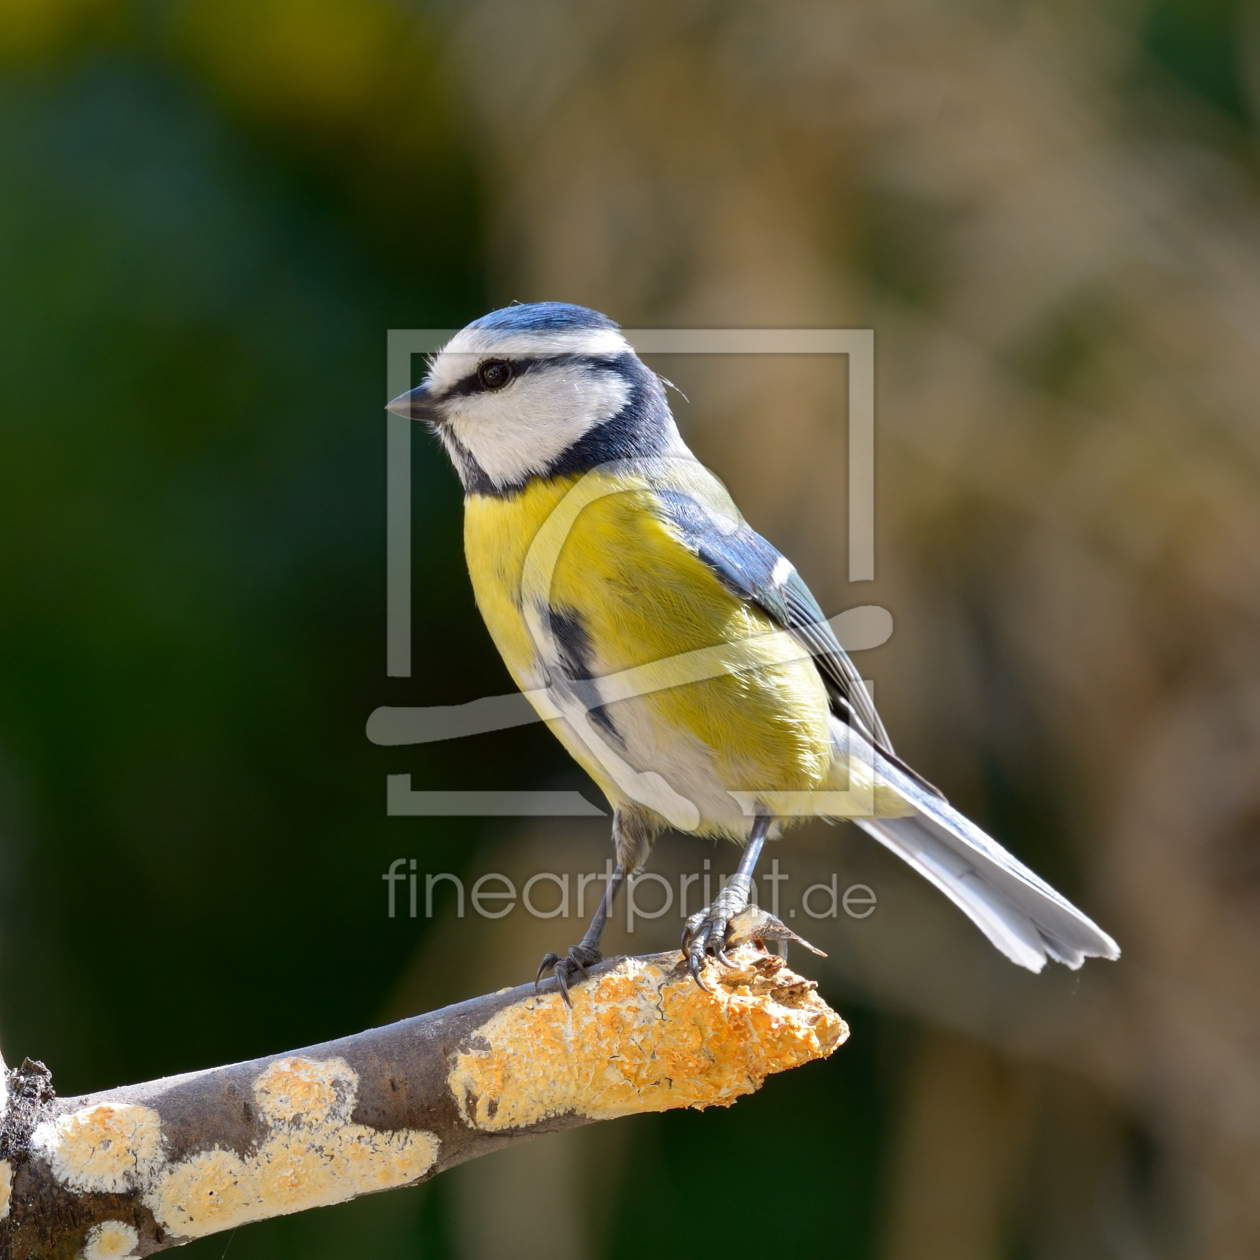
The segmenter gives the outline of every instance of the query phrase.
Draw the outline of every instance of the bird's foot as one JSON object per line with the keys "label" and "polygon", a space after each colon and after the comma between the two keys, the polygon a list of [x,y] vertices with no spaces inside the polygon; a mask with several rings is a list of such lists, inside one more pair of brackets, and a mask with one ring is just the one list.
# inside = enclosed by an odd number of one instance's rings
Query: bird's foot
{"label": "bird's foot", "polygon": [[682,949],[692,975],[698,985],[708,991],[701,974],[706,954],[711,955],[729,968],[735,965],[724,951],[746,943],[770,940],[793,941],[823,958],[826,954],[794,932],[775,916],[747,900],[747,889],[743,890],[742,903],[738,892],[728,897],[729,884],[711,906],[689,918],[683,934]]}
{"label": "bird's foot", "polygon": [[722,889],[711,905],[689,917],[682,933],[681,947],[692,975],[698,985],[707,992],[709,991],[701,976],[701,969],[707,953],[730,968],[734,965],[725,954],[728,928],[731,920],[749,906],[750,880],[737,874]]}
{"label": "bird's foot", "polygon": [[549,951],[541,961],[536,974],[535,988],[538,992],[544,973],[553,969],[563,1001],[571,1008],[572,1004],[569,994],[569,987],[579,979],[589,979],[588,969],[602,960],[602,953],[596,946],[582,943],[569,947],[565,957]]}

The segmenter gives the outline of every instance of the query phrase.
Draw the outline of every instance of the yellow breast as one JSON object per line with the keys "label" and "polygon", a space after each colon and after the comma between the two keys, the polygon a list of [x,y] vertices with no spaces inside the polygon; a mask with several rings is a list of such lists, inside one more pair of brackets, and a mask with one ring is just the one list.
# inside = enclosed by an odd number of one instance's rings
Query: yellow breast
{"label": "yellow breast", "polygon": [[[584,630],[596,678],[623,675],[659,663],[644,695],[611,702],[606,709],[620,741],[616,751],[637,770],[659,773],[700,808],[700,831],[737,834],[745,830],[732,792],[762,794],[809,791],[828,785],[832,759],[826,695],[815,667],[781,636],[767,616],[727,591],[703,562],[683,546],[657,515],[649,487],[597,473],[533,483],[512,497],[469,496],[465,509],[465,550],[478,607],[514,679],[525,691],[547,684],[548,672],[529,610],[544,601],[556,616],[576,618]],[[551,721],[553,731],[617,806],[627,803],[625,787],[563,721]],[[696,678],[695,654],[717,648],[717,676]],[[661,687],[675,675],[692,680]]]}

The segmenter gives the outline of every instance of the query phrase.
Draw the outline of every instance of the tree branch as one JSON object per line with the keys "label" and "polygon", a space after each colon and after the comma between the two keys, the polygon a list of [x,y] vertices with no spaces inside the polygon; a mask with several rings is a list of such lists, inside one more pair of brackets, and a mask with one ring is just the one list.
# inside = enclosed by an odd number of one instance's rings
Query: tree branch
{"label": "tree branch", "polygon": [[11,1260],[140,1256],[246,1223],[426,1180],[449,1167],[537,1134],[638,1112],[728,1104],[759,1087],[766,1076],[830,1054],[849,1034],[843,1021],[779,959],[749,944],[734,951],[734,971],[710,963],[704,974],[712,995],[696,987],[674,953],[607,961],[573,992],[573,1010],[566,1009],[551,983],[540,997],[525,985],[300,1051],[69,1099],[55,1100],[46,1068],[28,1061],[8,1075],[8,1099],[0,1135],[0,1256]]}

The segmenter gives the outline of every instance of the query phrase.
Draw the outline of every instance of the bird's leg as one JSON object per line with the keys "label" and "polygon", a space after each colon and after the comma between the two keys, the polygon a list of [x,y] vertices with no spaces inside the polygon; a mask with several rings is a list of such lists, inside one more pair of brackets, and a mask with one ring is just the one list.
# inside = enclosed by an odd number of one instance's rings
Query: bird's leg
{"label": "bird's leg", "polygon": [[710,953],[727,966],[733,966],[725,952],[729,922],[748,907],[753,873],[772,820],[768,815],[758,815],[754,820],[749,839],[735,874],[722,889],[711,905],[688,918],[682,937],[682,948],[689,964],[690,971],[697,983],[708,991],[701,978],[700,971],[706,952]]}
{"label": "bird's leg", "polygon": [[619,861],[607,883],[596,911],[581,941],[570,947],[564,957],[552,952],[545,954],[537,971],[535,985],[537,991],[545,971],[553,968],[563,1000],[568,1005],[572,1005],[569,995],[569,987],[579,975],[584,979],[588,978],[588,968],[601,961],[600,941],[618,891],[625,878],[625,870]]}
{"label": "bird's leg", "polygon": [[536,990],[547,969],[554,969],[563,1000],[570,1005],[569,988],[579,978],[588,979],[588,968],[601,961],[600,941],[618,892],[627,875],[638,870],[646,861],[651,850],[656,830],[651,822],[633,811],[622,808],[614,816],[612,832],[617,864],[608,881],[601,901],[581,942],[569,948],[565,957],[550,952],[544,956],[536,976]]}

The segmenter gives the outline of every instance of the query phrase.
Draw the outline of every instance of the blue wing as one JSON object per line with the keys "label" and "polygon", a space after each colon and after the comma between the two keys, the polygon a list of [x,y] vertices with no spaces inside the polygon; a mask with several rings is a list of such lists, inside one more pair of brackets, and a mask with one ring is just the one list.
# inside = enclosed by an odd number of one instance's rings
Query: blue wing
{"label": "blue wing", "polygon": [[887,736],[861,679],[804,582],[777,550],[738,518],[716,511],[680,490],[657,490],[663,517],[688,549],[701,558],[732,593],[763,610],[810,651],[828,690],[836,722],[846,723],[883,755],[867,750],[866,756],[878,762],[880,778],[912,809],[905,817],[856,817],[852,820],[892,850],[949,896],[1003,953],[1020,965],[1039,972],[1048,956],[1074,969],[1088,956],[1119,957],[1118,945],[1086,916],[951,806],[942,794],[892,753]]}
{"label": "blue wing", "polygon": [[892,754],[891,742],[858,671],[844,651],[811,591],[788,560],[771,544],[742,521],[722,516],[681,490],[656,489],[664,518],[687,548],[708,565],[727,589],[746,602],[756,605],[810,652],[826,686],[833,711],[883,751]]}

